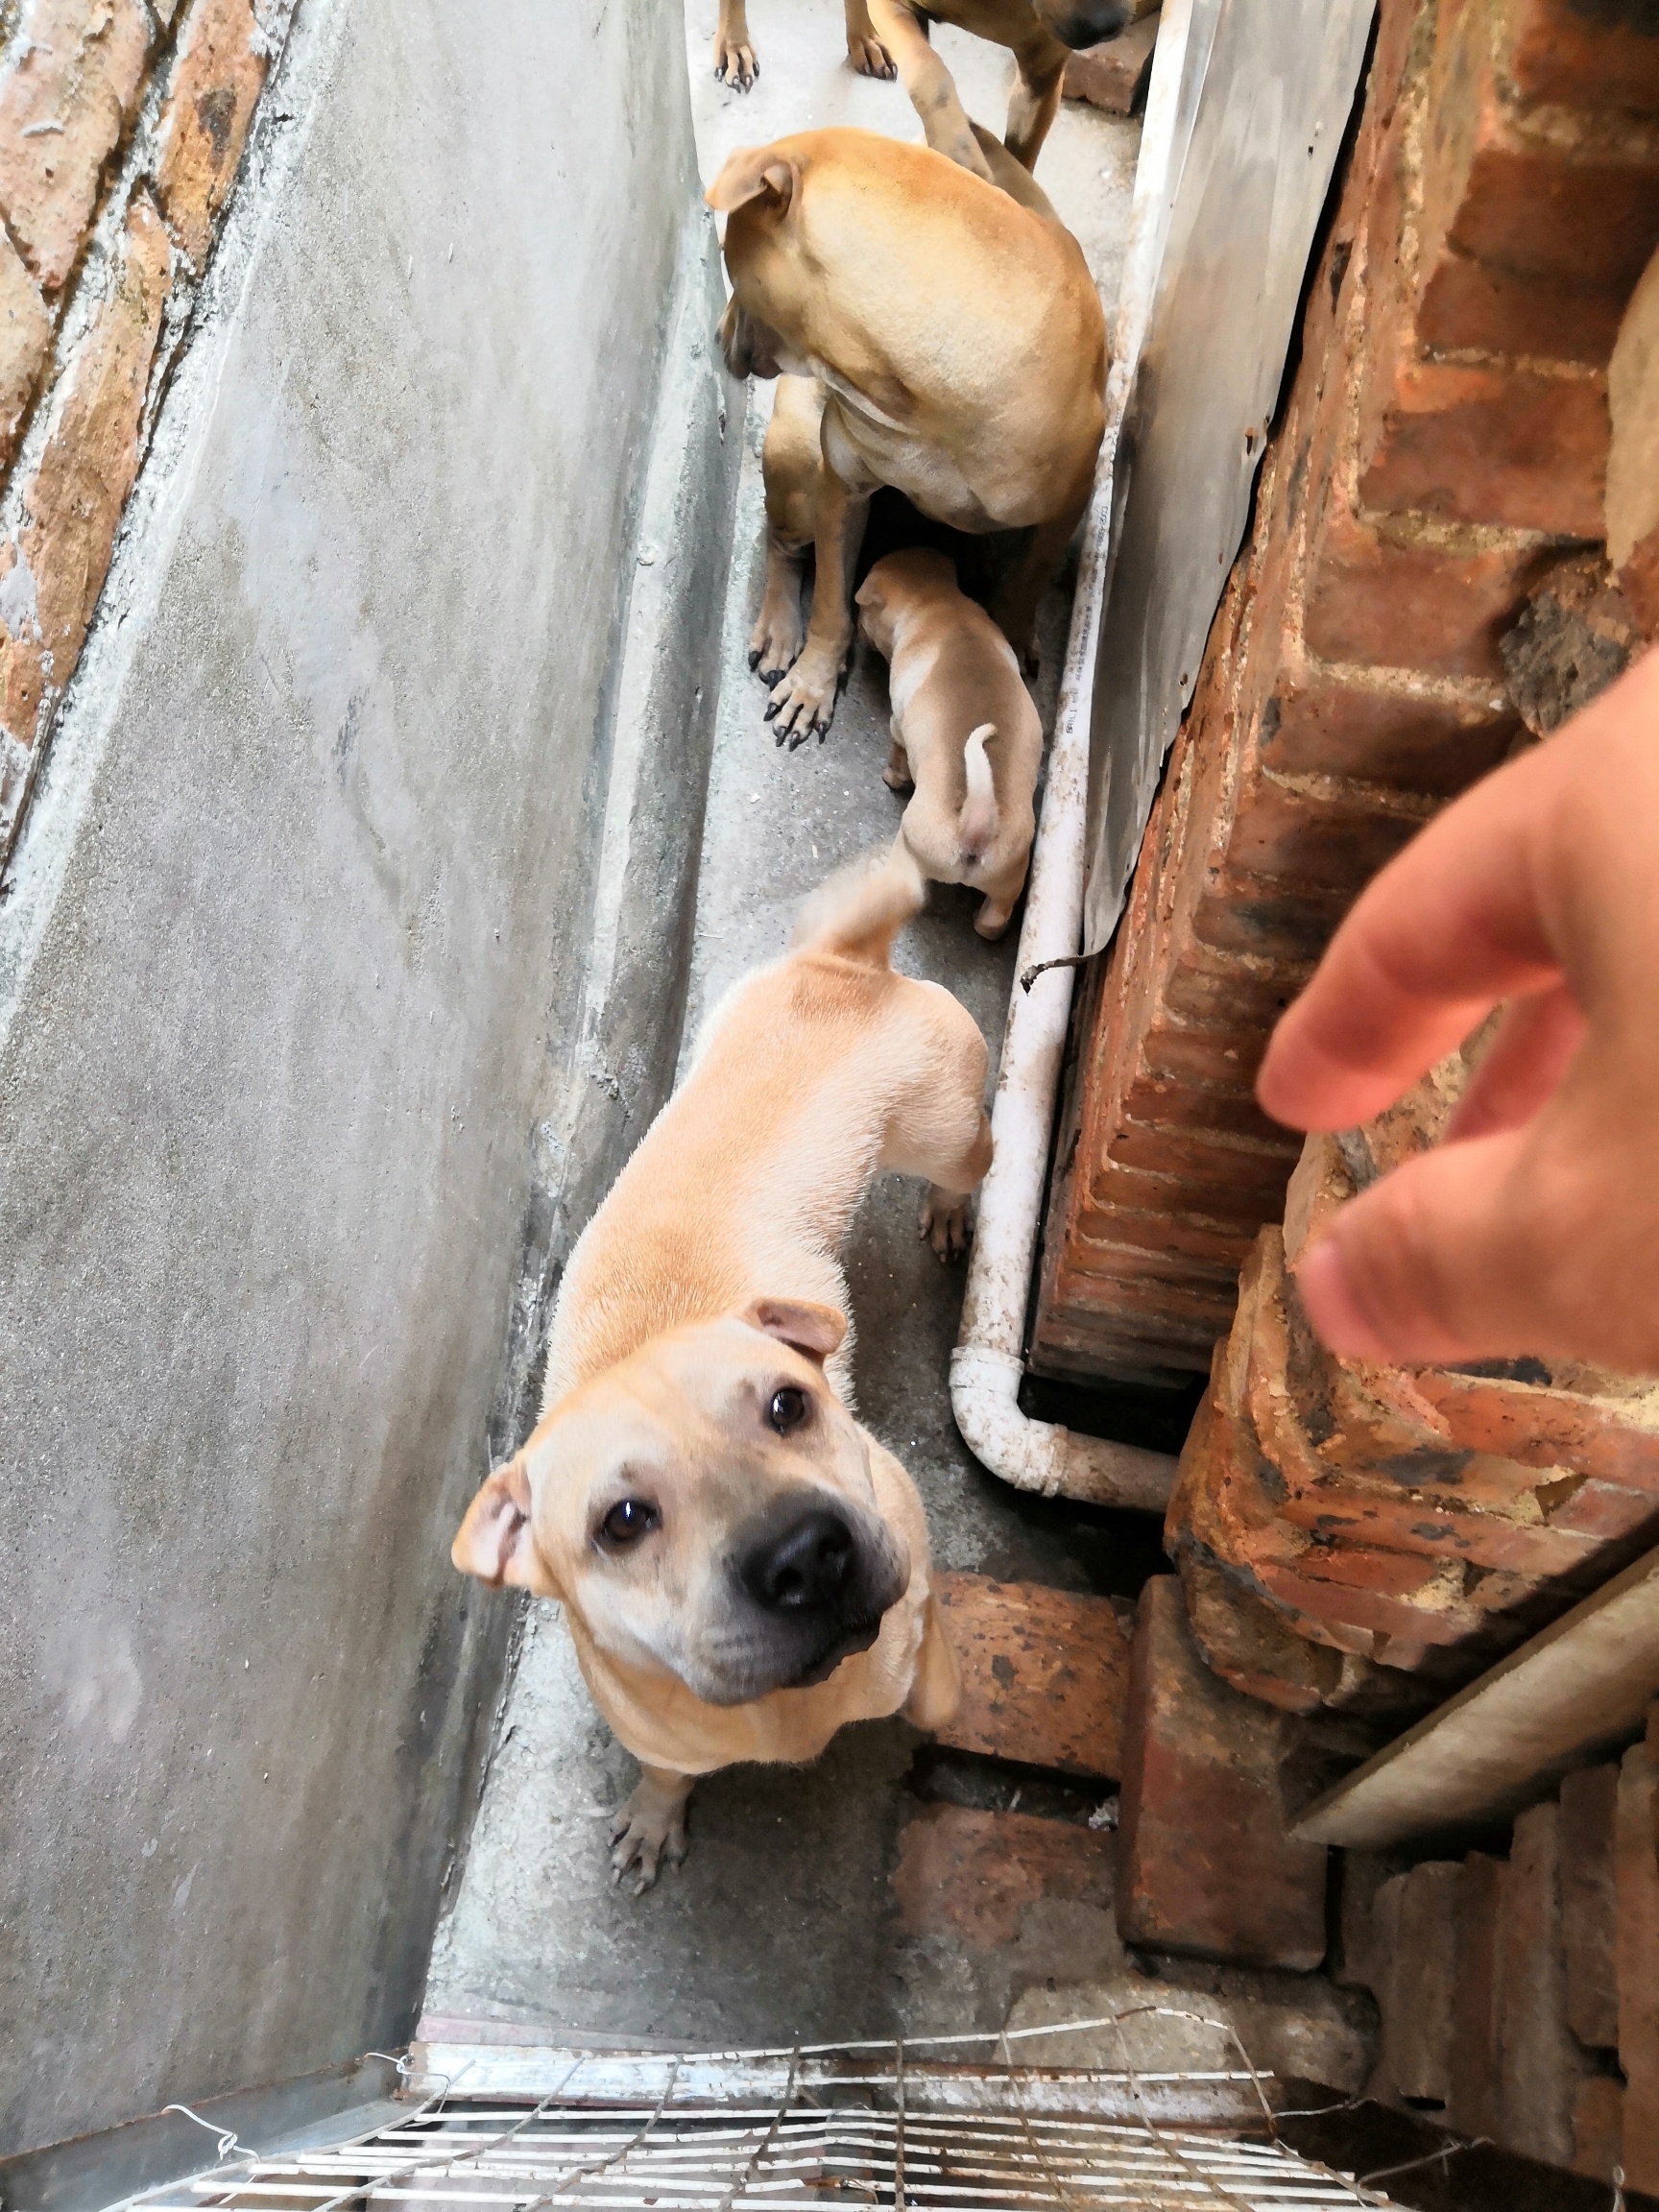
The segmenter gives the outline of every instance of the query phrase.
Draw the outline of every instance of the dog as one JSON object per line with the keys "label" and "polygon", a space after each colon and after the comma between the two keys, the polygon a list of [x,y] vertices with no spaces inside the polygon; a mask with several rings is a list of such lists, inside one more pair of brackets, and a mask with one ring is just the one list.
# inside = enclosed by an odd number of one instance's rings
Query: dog
{"label": "dog", "polygon": [[972,885],[985,894],[974,926],[986,939],[1000,937],[1022,890],[1035,826],[1033,795],[1043,749],[1042,725],[1011,647],[985,612],[959,589],[952,562],[939,552],[918,549],[889,555],[875,565],[856,593],[860,633],[890,661],[891,754],[883,779],[894,792],[915,792],[903,813],[901,835],[926,878]]}
{"label": "dog", "polygon": [[800,656],[773,689],[765,713],[791,746],[828,730],[852,636],[852,575],[872,493],[891,484],[926,516],[971,534],[1027,529],[1031,538],[992,608],[1009,641],[1029,660],[1039,601],[1089,500],[1104,424],[1105,323],[1084,255],[1029,176],[988,132],[975,133],[998,182],[993,185],[932,150],[841,127],[798,134],[732,155],[706,196],[728,218],[724,252],[733,290],[718,334],[732,374],[811,376],[825,389],[814,505],[815,587],[811,618]]}
{"label": "dog", "polygon": [[767,524],[767,565],[762,604],[749,642],[749,664],[770,686],[776,684],[798,657],[803,643],[801,599],[805,555],[814,543],[825,391],[815,378],[779,374],[772,414],[762,445],[762,469]]}
{"label": "dog", "polygon": [[[721,0],[713,48],[714,73],[716,79],[738,92],[748,92],[759,72],[756,51],[747,24],[745,0]],[[893,60],[880,41],[864,0],[843,0],[849,62],[857,73],[891,81],[897,73]]]}
{"label": "dog", "polygon": [[1066,64],[1070,52],[1107,40],[1159,5],[1161,0],[869,0],[877,35],[895,63],[932,148],[991,181],[994,176],[963,108],[950,72],[929,42],[929,24],[944,21],[1011,51],[1017,63],[1004,135],[1005,150],[1027,171],[1032,170],[1060,105]]}
{"label": "dog", "polygon": [[923,902],[915,862],[896,849],[876,872],[830,883],[805,912],[794,951],[738,983],[709,1017],[685,1083],[664,1108],[574,1248],[556,1304],[541,1419],[525,1446],[479,1488],[452,1546],[453,1564],[493,1586],[517,1585],[561,1600],[594,1703],[643,1769],[612,1832],[614,1879],[637,1867],[637,1894],[685,1853],[685,1808],[696,1776],[739,1761],[809,1762],[846,1722],[902,1712],[923,1730],[944,1724],[958,1698],[956,1668],[931,1589],[927,1531],[919,1494],[902,1464],[857,1423],[852,1400],[846,1283],[835,1256],[869,1179],[886,1169],[927,1178],[922,1228],[943,1257],[962,1248],[968,1199],[991,1162],[982,1098],[988,1053],[975,1022],[948,991],[892,969],[891,940]]}

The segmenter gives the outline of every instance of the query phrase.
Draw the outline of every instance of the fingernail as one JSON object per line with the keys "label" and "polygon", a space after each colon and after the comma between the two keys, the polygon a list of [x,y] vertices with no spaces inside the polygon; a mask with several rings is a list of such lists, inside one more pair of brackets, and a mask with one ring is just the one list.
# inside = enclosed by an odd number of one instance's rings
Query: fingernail
{"label": "fingernail", "polygon": [[1389,1351],[1362,1311],[1353,1291],[1345,1260],[1336,1236],[1329,1234],[1310,1249],[1293,1271],[1301,1299],[1314,1329],[1327,1347],[1341,1358],[1369,1360],[1387,1359]]}

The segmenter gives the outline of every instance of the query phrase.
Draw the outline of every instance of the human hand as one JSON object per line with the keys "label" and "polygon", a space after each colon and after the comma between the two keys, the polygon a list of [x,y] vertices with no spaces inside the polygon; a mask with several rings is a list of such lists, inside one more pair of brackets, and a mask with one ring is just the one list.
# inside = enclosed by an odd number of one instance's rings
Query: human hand
{"label": "human hand", "polygon": [[1531,1353],[1581,1358],[1627,1371],[1659,1373],[1659,651],[1652,652],[1549,742],[1499,770],[1448,808],[1373,881],[1337,932],[1310,984],[1278,1023],[1257,1083],[1265,1111],[1293,1127],[1330,1131],[1368,1120],[1507,1000],[1495,1040],[1474,1073],[1442,1145],[1403,1165],[1340,1210],[1296,1271],[1303,1303],[1321,1338],[1340,1356],[1407,1364]]}

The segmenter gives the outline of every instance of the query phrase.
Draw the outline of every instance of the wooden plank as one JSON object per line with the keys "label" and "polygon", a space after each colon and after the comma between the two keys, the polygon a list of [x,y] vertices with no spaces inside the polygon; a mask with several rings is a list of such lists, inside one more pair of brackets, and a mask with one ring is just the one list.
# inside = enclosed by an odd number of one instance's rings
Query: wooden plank
{"label": "wooden plank", "polygon": [[937,1592],[962,1677],[963,1699],[957,1716],[935,1739],[950,1746],[1094,1779],[1118,1778],[1132,1635],[1112,1599],[971,1575],[948,1575],[938,1577]]}
{"label": "wooden plank", "polygon": [[1292,1830],[1299,1839],[1376,1849],[1489,1821],[1513,1813],[1544,1795],[1564,1772],[1636,1731],[1659,1687],[1659,1551],[1650,1552],[1390,1744],[1312,1805]]}

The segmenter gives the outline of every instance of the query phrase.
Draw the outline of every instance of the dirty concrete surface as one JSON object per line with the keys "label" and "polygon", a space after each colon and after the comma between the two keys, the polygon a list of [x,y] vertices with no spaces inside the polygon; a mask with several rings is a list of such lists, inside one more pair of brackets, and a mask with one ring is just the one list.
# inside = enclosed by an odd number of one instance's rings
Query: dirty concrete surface
{"label": "dirty concrete surface", "polygon": [[[900,1719],[847,1729],[809,1769],[733,1768],[698,1783],[687,1863],[639,1900],[610,1882],[606,1824],[636,1770],[588,1699],[557,1607],[537,1604],[527,1613],[521,1656],[457,1900],[439,1933],[425,2004],[429,2023],[493,2019],[534,2040],[709,2047],[998,2028],[1031,1991],[1070,2018],[1114,1990],[1119,2003],[1142,2001],[1149,1985],[1125,1957],[1110,1914],[1110,1845],[1098,1837],[1086,1894],[1049,1895],[1035,1878],[1002,1928],[894,1888],[906,1828],[930,1807],[1027,1808],[1076,1827],[1108,1792],[936,1751]],[[764,571],[759,447],[772,393],[755,385],[749,395],[685,1037],[736,975],[783,950],[799,900],[834,866],[893,837],[900,805],[881,782],[888,717],[883,663],[862,645],[825,745],[777,750],[745,653]],[[916,1186],[892,1179],[870,1192],[846,1254],[857,1336],[855,1384],[861,1415],[921,1486],[942,1567],[1130,1595],[1160,1558],[1155,1525],[1021,1496],[979,1468],[956,1435],[946,1383],[962,1286],[918,1238]],[[920,137],[902,86],[856,78],[847,66],[837,0],[757,0],[751,16],[762,75],[747,98],[715,84],[709,61],[714,0],[690,0],[685,32],[701,169],[710,177],[733,148],[820,123],[846,122]],[[1139,127],[1068,105],[1039,163],[1039,177],[1083,239],[1110,309],[1124,240]],[[952,988],[999,1046],[1019,923],[993,948],[973,933],[974,894],[934,885],[926,914],[900,940],[899,965]],[[1011,64],[1005,55],[942,27],[934,32],[974,115],[1001,125]],[[1353,2080],[1363,2041],[1328,1990],[1296,2049],[1317,2044],[1327,2078]],[[1037,693],[1050,724],[1072,577],[1068,569],[1046,608]],[[1301,2018],[1295,1987],[1259,1992],[1263,2019]],[[1214,2064],[1214,2032],[1194,2032],[1190,2062]],[[1159,2063],[1182,2043],[1179,2023],[1164,2022]]]}

